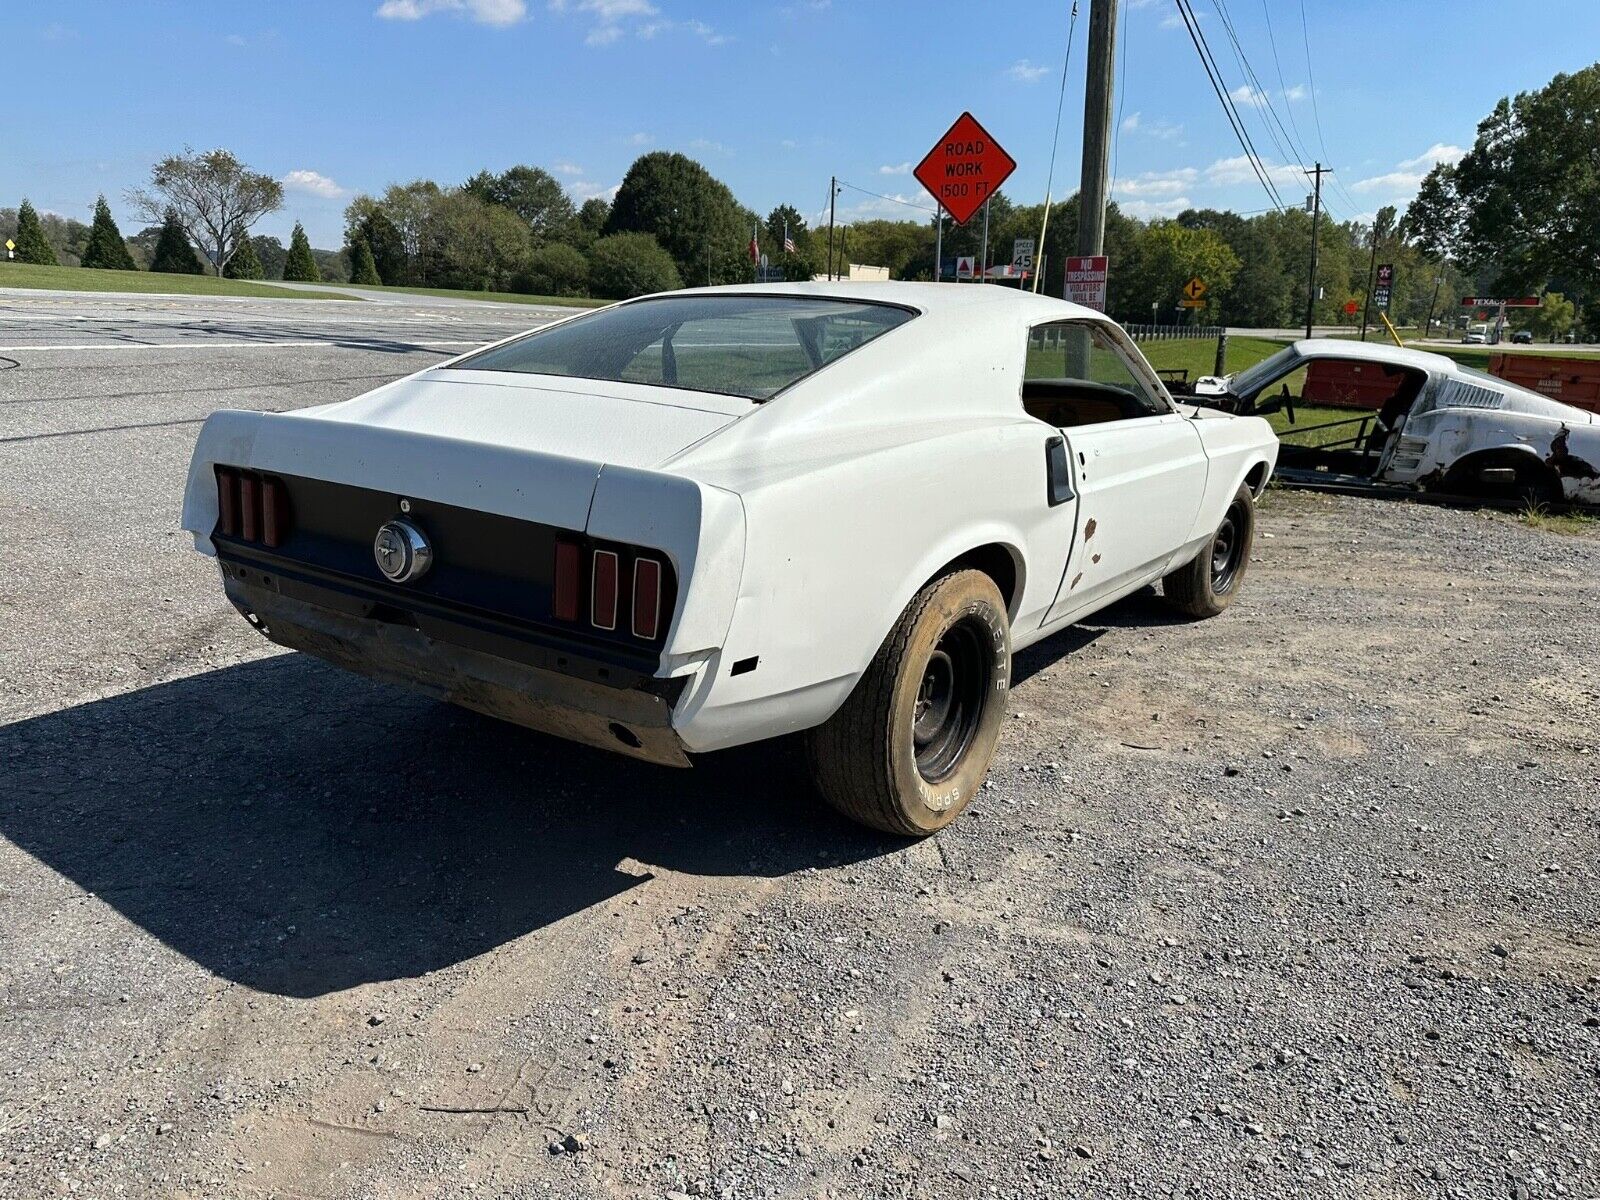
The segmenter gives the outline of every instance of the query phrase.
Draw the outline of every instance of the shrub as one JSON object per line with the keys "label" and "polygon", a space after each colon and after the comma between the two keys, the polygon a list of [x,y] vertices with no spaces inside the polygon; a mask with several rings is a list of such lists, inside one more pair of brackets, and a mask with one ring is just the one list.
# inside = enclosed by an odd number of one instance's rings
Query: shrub
{"label": "shrub", "polygon": [[150,270],[154,272],[188,274],[203,274],[204,269],[175,213],[170,210],[163,223],[152,258]]}
{"label": "shrub", "polygon": [[27,199],[23,199],[18,212],[17,227],[14,239],[16,261],[29,264],[55,266],[58,262],[54,251],[45,236],[36,211]]}
{"label": "shrub", "polygon": [[230,258],[224,270],[224,277],[243,280],[256,280],[264,278],[264,269],[250,238],[245,237],[238,248]]}
{"label": "shrub", "polygon": [[88,268],[136,271],[137,267],[111,214],[106,200],[102,194],[97,201],[88,242],[81,258],[80,266]]}
{"label": "shrub", "polygon": [[311,250],[307,236],[301,224],[297,221],[293,229],[283,275],[284,281],[309,282],[320,282],[321,274]]}
{"label": "shrub", "polygon": [[354,240],[349,249],[351,284],[378,285],[382,283],[371,247],[366,238],[358,235]]}
{"label": "shrub", "polygon": [[613,299],[625,299],[654,292],[679,289],[683,284],[672,258],[650,234],[628,232],[611,235],[597,240],[591,250],[589,262],[590,288],[596,295]]}
{"label": "shrub", "polygon": [[552,244],[533,251],[527,267],[513,279],[513,290],[523,293],[552,296],[582,296],[587,294],[589,279],[589,264],[581,252],[571,246],[563,244]]}

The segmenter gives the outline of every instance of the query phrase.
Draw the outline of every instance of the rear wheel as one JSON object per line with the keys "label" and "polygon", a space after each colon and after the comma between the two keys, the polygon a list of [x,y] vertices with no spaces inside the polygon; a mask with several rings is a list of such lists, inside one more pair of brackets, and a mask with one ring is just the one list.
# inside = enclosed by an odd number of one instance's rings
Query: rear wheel
{"label": "rear wheel", "polygon": [[830,720],[807,735],[808,755],[814,780],[823,797],[846,817],[885,832],[922,837],[947,825],[970,802],[988,771],[1004,714],[1010,674],[1009,625],[1003,600],[991,577],[974,569],[946,575],[925,587],[907,608],[843,706]]}
{"label": "rear wheel", "polygon": [[1563,500],[1563,491],[1559,477],[1551,468],[1527,452],[1490,453],[1456,463],[1442,479],[1437,490],[1446,493],[1476,497],[1494,504],[1556,504]]}
{"label": "rear wheel", "polygon": [[1163,577],[1163,595],[1175,607],[1196,618],[1216,616],[1227,608],[1239,591],[1250,560],[1255,528],[1254,497],[1248,485],[1241,485],[1209,542],[1195,559]]}

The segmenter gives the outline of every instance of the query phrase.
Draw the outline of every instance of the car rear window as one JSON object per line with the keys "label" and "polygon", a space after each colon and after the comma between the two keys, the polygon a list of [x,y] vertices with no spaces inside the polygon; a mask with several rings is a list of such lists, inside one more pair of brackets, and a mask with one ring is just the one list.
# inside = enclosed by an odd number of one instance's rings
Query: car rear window
{"label": "car rear window", "polygon": [[832,362],[913,318],[913,311],[883,303],[787,295],[704,295],[651,298],[596,312],[482,352],[455,364],[458,369],[504,371],[658,385],[765,400]]}

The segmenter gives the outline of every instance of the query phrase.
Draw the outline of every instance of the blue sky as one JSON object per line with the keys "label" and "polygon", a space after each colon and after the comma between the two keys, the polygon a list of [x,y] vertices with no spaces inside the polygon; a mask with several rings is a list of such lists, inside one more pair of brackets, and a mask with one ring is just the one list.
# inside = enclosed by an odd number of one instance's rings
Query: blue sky
{"label": "blue sky", "polygon": [[[286,206],[258,228],[284,237],[298,218],[320,248],[342,243],[342,210],[350,195],[422,176],[455,184],[479,169],[529,162],[553,170],[577,198],[609,193],[640,151],[665,147],[695,156],[760,212],[786,200],[809,214],[824,207],[830,173],[866,191],[928,205],[908,170],[963,108],[971,110],[1020,163],[1007,191],[1023,203],[1043,198],[1070,0],[289,0],[49,0],[1,0],[0,205],[28,195],[38,207],[87,219],[96,194],[105,192],[128,233],[139,226],[121,197],[163,153],[223,146],[287,183]],[[1299,0],[1194,1],[1229,86],[1234,90],[1286,202],[1304,199],[1299,167],[1267,136],[1264,100],[1238,67],[1220,15],[1225,11],[1290,140],[1337,169],[1329,207],[1341,220],[1405,200],[1431,162],[1459,154],[1494,101],[1600,57],[1600,5],[1593,0],[1305,0],[1315,82],[1308,76]],[[1171,0],[1124,0],[1116,157],[1119,201],[1138,216],[1164,215],[1192,204],[1258,211],[1270,202],[1244,163]],[[1077,187],[1088,0],[1081,0],[1054,185],[1058,196]],[[914,208],[849,189],[840,196],[840,219],[920,215]]]}

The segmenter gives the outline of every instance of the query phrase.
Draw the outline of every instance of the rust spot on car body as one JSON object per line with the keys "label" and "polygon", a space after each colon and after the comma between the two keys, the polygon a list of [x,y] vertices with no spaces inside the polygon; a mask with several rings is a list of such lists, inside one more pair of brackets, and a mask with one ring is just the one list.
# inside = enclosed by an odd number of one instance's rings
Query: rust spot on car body
{"label": "rust spot on car body", "polygon": [[1092,556],[1092,563],[1098,564],[1101,560],[1101,555],[1097,553]]}
{"label": "rust spot on car body", "polygon": [[1097,528],[1097,519],[1091,518],[1085,523],[1084,534],[1084,540],[1087,541],[1093,538]]}
{"label": "rust spot on car body", "polygon": [[1083,577],[1082,571],[1074,576],[1069,586],[1069,590],[1076,588]]}
{"label": "rust spot on car body", "polygon": [[1559,475],[1567,478],[1580,479],[1600,477],[1600,469],[1585,459],[1571,454],[1569,448],[1570,428],[1563,423],[1560,431],[1552,441],[1550,454],[1545,460],[1546,464],[1556,470]]}

